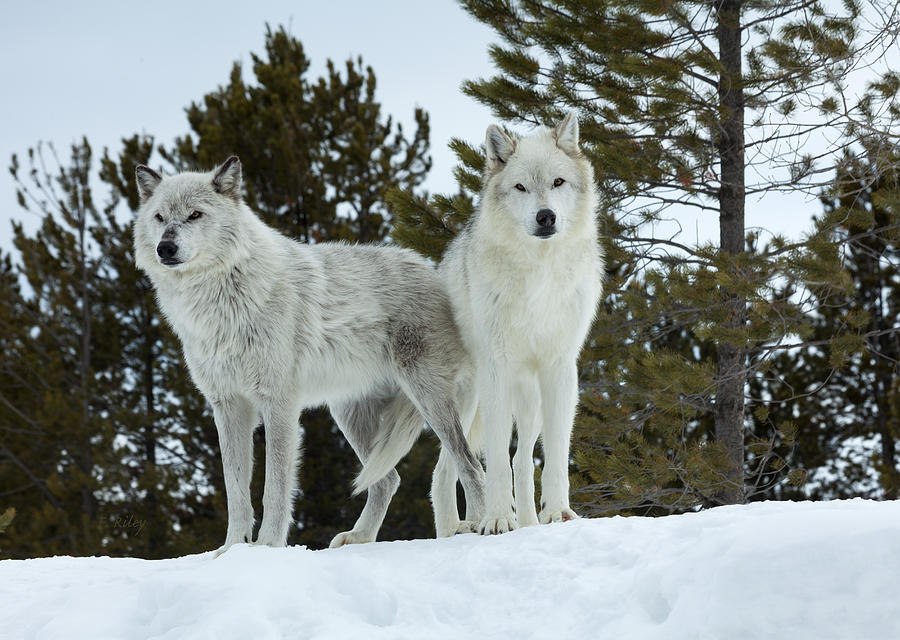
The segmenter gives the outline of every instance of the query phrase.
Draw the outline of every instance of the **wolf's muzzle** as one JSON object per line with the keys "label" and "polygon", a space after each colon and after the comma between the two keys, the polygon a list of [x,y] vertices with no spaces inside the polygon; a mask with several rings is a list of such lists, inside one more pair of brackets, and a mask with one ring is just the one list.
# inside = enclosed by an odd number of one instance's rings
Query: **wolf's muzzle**
{"label": "wolf's muzzle", "polygon": [[555,227],[556,217],[554,212],[549,209],[540,209],[536,215],[536,221],[538,226],[534,233],[535,236],[546,238],[553,235],[558,231]]}
{"label": "wolf's muzzle", "polygon": [[175,257],[178,251],[178,246],[173,242],[164,240],[157,245],[157,253],[162,263],[166,265],[172,265],[179,264],[180,260]]}

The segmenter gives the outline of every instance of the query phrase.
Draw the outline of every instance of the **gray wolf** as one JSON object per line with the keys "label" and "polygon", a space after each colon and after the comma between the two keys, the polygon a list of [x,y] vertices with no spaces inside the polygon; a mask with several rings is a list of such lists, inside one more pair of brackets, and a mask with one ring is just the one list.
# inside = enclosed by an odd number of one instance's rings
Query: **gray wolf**
{"label": "gray wolf", "polygon": [[[353,529],[336,535],[331,546],[374,540],[400,479],[393,466],[407,452],[427,421],[458,466],[464,486],[483,502],[484,470],[466,443],[459,418],[459,398],[471,397],[471,366],[453,320],[449,301],[433,266],[410,251],[387,246],[303,245],[266,226],[241,200],[242,168],[235,156],[210,173],[187,172],[164,177],[144,165],[135,168],[141,203],[134,226],[135,261],[154,285],[161,310],[181,340],[192,379],[212,407],[221,447],[228,511],[227,533],[219,554],[235,543],[251,542],[254,521],[250,495],[253,432],[262,420],[266,441],[263,516],[255,543],[284,547],[289,531],[300,450],[299,419],[303,408],[325,404],[364,465],[356,490],[368,489],[367,502]],[[467,417],[474,413],[474,406],[465,407]]]}
{"label": "gray wolf", "polygon": [[[472,425],[464,424],[472,447],[483,452],[486,464],[485,512],[480,521],[459,523],[455,496],[456,472],[448,451],[442,451],[433,477],[432,496],[438,535],[449,535],[474,525],[480,533],[500,533],[522,526],[577,518],[569,503],[568,459],[571,434],[578,398],[576,361],[594,319],[602,288],[603,255],[598,239],[596,211],[598,199],[592,167],[580,149],[577,115],[572,111],[553,129],[542,128],[533,135],[514,139],[494,124],[487,129],[485,172],[478,210],[447,250],[439,266],[466,346],[476,362],[477,414]],[[540,435],[543,452],[541,511],[537,515],[534,493],[534,447]],[[518,444],[513,461],[515,494],[509,452],[512,429],[515,422]]]}

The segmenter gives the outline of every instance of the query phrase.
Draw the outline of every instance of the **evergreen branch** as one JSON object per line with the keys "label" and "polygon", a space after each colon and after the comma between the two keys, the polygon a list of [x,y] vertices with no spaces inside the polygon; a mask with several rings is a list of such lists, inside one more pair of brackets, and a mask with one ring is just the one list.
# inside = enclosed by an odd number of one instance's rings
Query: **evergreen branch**
{"label": "evergreen branch", "polygon": [[[671,198],[652,192],[644,195],[649,199],[657,201],[666,206],[676,205],[696,208],[705,211],[718,214],[720,209],[716,206],[711,206],[689,200],[688,199],[692,194],[689,193],[681,198]],[[642,180],[643,183],[652,188],[658,188],[673,189],[673,184],[669,182],[661,182],[654,180]],[[716,194],[703,190],[698,193],[711,196]]]}
{"label": "evergreen branch", "polygon": [[806,0],[797,5],[774,14],[770,14],[749,22],[742,25],[742,29],[748,30],[755,26],[764,22],[772,22],[780,18],[782,18],[812,6],[820,4],[820,0]]}
{"label": "evergreen branch", "polygon": [[31,471],[7,446],[0,442],[0,452],[16,466],[23,471],[28,478],[34,483],[45,496],[52,506],[59,511],[63,509],[53,494],[46,486],[45,482],[34,475]]}
{"label": "evergreen branch", "polygon": [[[709,58],[711,60],[718,61],[719,56],[709,48],[703,35],[696,31],[691,21],[678,13],[673,6],[667,12],[672,16],[676,23],[681,24],[688,32],[694,41]],[[708,80],[717,90],[719,86],[718,81]],[[703,9],[698,8],[698,12]]]}
{"label": "evergreen branch", "polygon": [[[894,223],[848,236],[836,241],[841,244],[851,244],[863,239],[869,238],[878,237],[885,232],[900,228],[900,223]],[[802,241],[786,245],[776,250],[767,252],[761,255],[765,258],[769,258],[776,257],[788,252],[804,248],[808,245],[808,241]]]}
{"label": "evergreen branch", "polygon": [[[833,344],[834,340],[833,337],[828,339],[814,340],[805,341],[794,343],[773,345],[766,347],[757,347],[752,350],[753,353],[771,353],[777,351],[784,351],[794,349],[806,348],[816,346],[827,346]],[[896,335],[900,334],[900,327],[893,327],[888,329],[874,330],[864,333],[858,334],[859,338],[866,339],[889,335]]]}
{"label": "evergreen branch", "polygon": [[[662,245],[674,247],[682,251],[688,255],[699,256],[699,252],[686,245],[671,240],[656,238],[633,236],[621,236],[615,236],[623,240],[623,241],[642,244]],[[704,260],[703,264],[708,264],[710,263]]]}

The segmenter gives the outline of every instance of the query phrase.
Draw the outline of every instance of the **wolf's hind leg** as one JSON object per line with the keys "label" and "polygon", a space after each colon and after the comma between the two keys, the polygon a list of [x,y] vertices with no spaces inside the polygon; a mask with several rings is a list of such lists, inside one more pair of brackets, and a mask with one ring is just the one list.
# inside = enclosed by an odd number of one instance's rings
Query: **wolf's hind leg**
{"label": "wolf's hind leg", "polygon": [[[484,513],[484,469],[468,444],[460,419],[451,383],[441,384],[442,380],[412,375],[401,383],[404,390],[440,440],[443,454],[445,450],[456,466],[456,470],[465,492],[467,504],[467,513]],[[442,492],[455,491],[455,482],[449,483],[450,475],[444,470],[445,476],[438,480]],[[442,497],[442,514],[448,527],[451,516],[449,497]]]}
{"label": "wolf's hind leg", "polygon": [[[477,506],[466,494],[466,514],[465,519],[458,530],[458,533],[462,533],[477,532],[480,524],[485,514],[485,505],[483,502],[478,511]],[[468,430],[466,437],[470,448],[479,458],[483,450],[482,446],[483,426],[479,412],[475,411],[471,421],[471,425]]]}
{"label": "wolf's hind leg", "polygon": [[441,447],[439,458],[432,477],[431,498],[434,512],[436,537],[448,537],[456,534],[460,526],[460,522],[456,495],[458,475],[455,462],[445,448]]}
{"label": "wolf's hind leg", "polygon": [[[400,478],[396,470],[392,469],[386,476],[368,488],[366,503],[352,530],[337,534],[330,543],[330,548],[336,548],[344,545],[371,542],[375,540],[385,517],[389,504],[400,483]],[[331,412],[336,422],[360,460],[364,464],[373,445],[373,440],[378,431],[381,418],[381,412],[386,403],[372,400],[331,407]]]}
{"label": "wolf's hind leg", "polygon": [[[476,499],[466,496],[466,519],[460,522],[457,501],[457,483],[459,476],[455,459],[442,445],[439,458],[433,474],[431,495],[435,518],[436,533],[438,537],[445,537],[460,533],[468,533],[475,532],[483,516],[483,503],[480,508]],[[477,399],[471,379],[460,380],[458,392],[460,419],[470,449],[476,454],[480,450],[480,439],[481,433],[479,417],[477,413]]]}

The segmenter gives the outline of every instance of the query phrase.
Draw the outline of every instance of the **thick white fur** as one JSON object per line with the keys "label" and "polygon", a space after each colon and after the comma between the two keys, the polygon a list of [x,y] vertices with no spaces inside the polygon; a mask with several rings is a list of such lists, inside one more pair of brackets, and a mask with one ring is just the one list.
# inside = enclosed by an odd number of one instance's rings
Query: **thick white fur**
{"label": "thick white fur", "polygon": [[[554,129],[542,129],[530,136],[515,140],[493,125],[486,134],[487,164],[479,209],[469,224],[448,248],[440,267],[463,338],[476,363],[479,421],[469,443],[484,451],[487,466],[486,513],[476,528],[483,533],[501,533],[519,526],[576,518],[569,505],[568,459],[571,434],[578,397],[576,361],[593,320],[601,293],[603,258],[598,239],[596,212],[598,200],[592,167],[579,150],[577,117],[572,112]],[[433,480],[432,495],[439,535],[450,535],[458,529],[453,466],[443,453]],[[539,435],[543,448],[541,512],[535,510],[533,450]],[[556,233],[548,238],[536,237],[538,211],[549,209],[556,215]],[[513,461],[515,494],[509,456],[512,427],[515,420],[519,444]],[[565,182],[553,187],[559,177]]]}
{"label": "thick white fur", "polygon": [[[392,247],[299,244],[268,227],[241,201],[241,163],[234,157],[213,173],[184,173],[164,178],[145,167],[137,167],[137,180],[143,202],[134,226],[136,263],[153,281],[161,309],[183,343],[185,358],[195,384],[212,405],[222,453],[228,508],[228,528],[222,551],[238,542],[250,542],[254,521],[249,489],[252,466],[252,433],[262,419],[266,432],[264,512],[256,543],[283,547],[291,524],[299,451],[299,419],[302,408],[327,404],[362,462],[377,448],[376,472],[368,471],[361,488],[368,489],[368,502],[353,530],[338,535],[332,545],[374,540],[399,479],[392,467],[407,451],[426,420],[453,454],[467,489],[483,500],[483,469],[466,444],[456,409],[458,396],[471,395],[471,367],[454,323],[448,298],[433,267],[413,252]],[[159,255],[166,241],[178,248],[171,258]]]}

